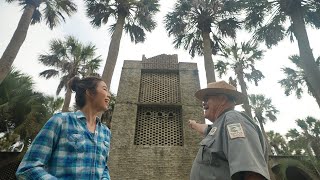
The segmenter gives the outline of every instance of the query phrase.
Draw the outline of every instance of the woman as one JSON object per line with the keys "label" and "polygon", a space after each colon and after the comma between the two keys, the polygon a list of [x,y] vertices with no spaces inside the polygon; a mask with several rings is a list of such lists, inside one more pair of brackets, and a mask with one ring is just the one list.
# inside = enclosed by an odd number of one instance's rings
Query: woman
{"label": "woman", "polygon": [[111,135],[110,130],[103,124],[97,116],[101,112],[107,110],[110,99],[110,94],[106,85],[100,78],[94,77],[88,77],[80,80],[77,76],[69,81],[69,86],[75,93],[76,105],[81,109],[76,112],[58,113],[52,116],[38,134],[29,148],[18,168],[16,175],[18,179],[100,179],[109,180],[110,178],[107,163],[109,152],[109,146]]}

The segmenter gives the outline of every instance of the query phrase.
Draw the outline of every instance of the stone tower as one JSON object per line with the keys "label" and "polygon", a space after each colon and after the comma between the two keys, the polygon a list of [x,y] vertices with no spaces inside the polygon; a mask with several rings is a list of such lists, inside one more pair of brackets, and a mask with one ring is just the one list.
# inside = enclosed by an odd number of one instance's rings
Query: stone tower
{"label": "stone tower", "polygon": [[201,136],[193,130],[188,127],[188,119],[195,119],[204,123],[202,112],[201,102],[194,97],[194,93],[200,88],[197,66],[195,63],[178,63],[178,55],[160,55],[148,59],[143,56],[142,61],[124,61],[118,90],[116,103],[112,120],[112,135],[110,155],[108,163],[112,180],[188,180],[191,167],[197,152]]}

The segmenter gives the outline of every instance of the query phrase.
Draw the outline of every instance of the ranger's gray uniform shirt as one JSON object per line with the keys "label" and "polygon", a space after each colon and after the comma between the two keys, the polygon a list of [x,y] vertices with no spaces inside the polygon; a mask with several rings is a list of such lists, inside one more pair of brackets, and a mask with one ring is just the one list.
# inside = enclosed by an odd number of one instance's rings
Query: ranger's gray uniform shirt
{"label": "ranger's gray uniform shirt", "polygon": [[232,176],[238,172],[245,171],[250,171],[263,175],[266,179],[270,179],[268,171],[267,160],[267,147],[262,134],[258,126],[239,112],[232,110],[230,110],[221,115],[213,124],[208,126],[205,133],[205,138],[200,143],[200,147],[197,156],[193,163],[190,176],[190,180],[230,180]]}

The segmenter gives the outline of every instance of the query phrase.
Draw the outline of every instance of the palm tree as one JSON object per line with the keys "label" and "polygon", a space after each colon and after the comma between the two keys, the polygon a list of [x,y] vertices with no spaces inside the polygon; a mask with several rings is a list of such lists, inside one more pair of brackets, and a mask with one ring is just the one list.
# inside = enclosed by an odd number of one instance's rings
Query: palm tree
{"label": "palm tree", "polygon": [[291,155],[291,154],[288,147],[287,143],[285,139],[282,135],[271,130],[272,131],[266,132],[266,133],[268,137],[269,143],[270,141],[270,146],[273,147],[274,151],[274,153],[272,154],[279,155]]}
{"label": "palm tree", "polygon": [[[258,121],[262,132],[267,143],[268,150],[268,154],[271,155],[272,151],[271,150],[271,146],[269,140],[268,142],[268,137],[264,128],[264,124],[265,124],[267,120],[269,120],[273,122],[277,120],[276,115],[279,111],[272,105],[271,100],[272,99],[267,98],[263,95],[259,94],[257,95],[251,94],[253,95],[249,95],[250,104],[253,112],[254,112],[254,116],[253,116],[256,121]],[[275,179],[274,174],[271,170],[272,166],[272,161],[269,161],[268,164],[269,171],[270,173],[271,179]]]}
{"label": "palm tree", "polygon": [[286,137],[289,139],[288,144],[289,147],[292,152],[293,155],[306,155],[305,147],[307,147],[307,140],[304,136],[300,136],[300,132],[295,129],[291,129],[287,132]]}
{"label": "palm tree", "polygon": [[[301,144],[301,148],[305,150],[305,152],[308,152],[308,148],[307,150],[308,144],[309,144],[315,156],[319,157],[320,155],[320,121],[310,116],[304,119],[297,119],[296,122],[299,127],[302,131],[298,131],[297,129],[291,129],[287,134],[287,138],[288,136],[291,140],[290,139],[289,143],[297,144],[297,143]],[[303,142],[303,144],[300,143]]]}
{"label": "palm tree", "polygon": [[[319,108],[320,106],[320,98],[316,95],[316,91],[312,88],[310,83],[307,78],[301,66],[301,58],[297,55],[293,55],[289,57],[290,61],[295,64],[295,69],[294,69],[287,67],[281,68],[284,73],[286,77],[278,82],[282,85],[281,86],[285,89],[285,93],[287,96],[294,92],[295,90],[295,94],[298,99],[300,99],[304,91],[305,87],[307,87],[308,93],[313,96],[316,100],[318,104]],[[318,57],[316,61],[318,68],[320,68],[320,57]]]}
{"label": "palm tree", "polygon": [[298,43],[299,50],[301,59],[300,66],[303,70],[306,77],[311,86],[315,91],[315,95],[319,100],[320,96],[320,71],[315,61],[309,41],[306,29],[306,24],[316,28],[320,28],[320,0],[272,0],[274,1],[264,0],[257,1],[249,0],[243,0],[247,14],[245,21],[246,25],[245,26],[248,30],[256,29],[256,33],[255,37],[257,40],[264,41],[269,48],[278,44],[278,42],[285,38],[288,34],[293,42],[293,36],[295,37]]}
{"label": "palm tree", "polygon": [[[266,98],[265,96],[260,94],[256,95],[252,94],[253,95],[249,95],[250,104],[252,108],[252,110],[254,114],[254,119],[258,121],[263,134],[264,134],[266,140],[268,140],[265,129],[264,128],[264,124],[269,120],[273,122],[277,120],[277,119],[276,115],[279,111],[273,106],[270,98]],[[269,147],[269,152],[271,152],[270,145]],[[269,145],[271,144],[269,143],[268,143]]]}
{"label": "palm tree", "polygon": [[[16,70],[11,70],[10,72],[3,81],[0,85],[0,132],[4,132],[5,136],[2,138],[0,138],[0,150],[8,151],[10,146],[21,139],[19,134],[15,132],[18,126],[19,127],[26,122],[25,121],[31,117],[36,117],[30,114],[36,113],[44,115],[46,114],[46,109],[42,107],[44,96],[40,93],[33,91],[33,84],[32,79],[28,76]],[[32,126],[26,130],[27,132]]]}
{"label": "palm tree", "polygon": [[102,78],[106,83],[109,88],[110,88],[111,81],[116,63],[119,51],[120,43],[123,31],[123,30],[130,35],[131,41],[137,43],[145,41],[146,36],[145,31],[151,32],[156,26],[156,23],[154,19],[154,15],[159,11],[159,7],[158,0],[116,0],[112,1],[108,0],[86,0],[87,12],[88,17],[91,19],[91,24],[96,27],[100,27],[101,25],[109,22],[109,17],[113,17],[116,21],[115,23],[110,25],[110,30],[112,34],[107,58],[105,66],[103,71]]}
{"label": "palm tree", "polygon": [[55,113],[60,110],[63,105],[64,101],[64,99],[60,97],[55,98],[51,96],[46,96],[45,99],[45,103],[44,105],[47,110],[47,111],[49,115],[50,116],[51,116]]}
{"label": "palm tree", "polygon": [[[45,20],[47,25],[52,29],[60,23],[60,22],[65,20],[65,14],[69,16],[77,10],[75,4],[70,0],[49,0],[51,1],[45,0],[4,0],[9,3],[15,2],[19,2],[19,5],[23,6],[23,12],[17,27],[11,39],[0,60],[0,85],[4,79],[10,71],[12,65],[17,55],[19,50],[23,43],[26,37],[28,30],[30,24],[35,24],[39,22],[43,19]],[[44,8],[40,9],[40,5],[44,5]]]}
{"label": "palm tree", "polygon": [[0,132],[5,132],[9,133],[16,127],[23,122],[24,118],[30,111],[32,107],[37,107],[37,101],[42,95],[38,93],[33,91],[33,83],[31,77],[21,73],[20,71],[14,70],[10,70],[10,72],[3,82],[0,86]]}
{"label": "palm tree", "polygon": [[39,74],[47,79],[55,77],[60,75],[60,82],[57,88],[56,93],[58,96],[64,86],[66,91],[65,96],[62,112],[68,111],[72,93],[70,88],[67,88],[67,84],[70,79],[76,76],[84,77],[93,75],[97,76],[96,70],[97,72],[101,61],[100,56],[95,57],[95,46],[91,44],[87,45],[82,44],[72,36],[65,37],[65,41],[59,40],[52,40],[50,43],[50,53],[39,55],[39,61],[46,66],[53,67],[52,69],[47,69]]}
{"label": "palm tree", "polygon": [[303,119],[297,119],[296,122],[299,127],[302,130],[298,131],[297,129],[290,129],[286,136],[290,139],[288,144],[295,152],[297,154],[303,154],[308,156],[309,160],[313,166],[318,177],[320,177],[320,161],[315,157],[319,157],[320,153],[320,121],[312,117],[308,116],[307,118]]}
{"label": "palm tree", "polygon": [[214,82],[216,81],[213,61],[211,56],[217,54],[225,44],[222,38],[227,37],[236,38],[236,30],[240,27],[234,12],[236,6],[234,1],[226,1],[200,0],[196,1],[192,0],[178,0],[173,11],[168,13],[165,17],[165,25],[169,36],[174,36],[173,43],[176,49],[182,46],[185,50],[189,50],[189,54],[194,57],[196,53],[201,56],[204,55],[204,64],[206,73],[207,83]]}
{"label": "palm tree", "polygon": [[[261,60],[263,56],[263,51],[258,49],[258,44],[256,43],[252,44],[249,42],[244,43],[244,42],[239,45],[235,42],[231,47],[224,48],[225,56],[224,60],[220,60],[216,63],[215,67],[219,74],[220,79],[222,74],[226,74],[228,70],[232,70],[235,73],[237,81],[239,82],[241,88],[241,92],[246,96],[248,96],[247,89],[248,89],[247,83],[245,82],[245,78],[249,82],[254,82],[257,87],[259,81],[264,77],[261,71],[257,70],[255,67],[255,62]],[[247,115],[252,118],[251,107],[250,108],[248,97],[247,97],[245,102],[243,106]]]}

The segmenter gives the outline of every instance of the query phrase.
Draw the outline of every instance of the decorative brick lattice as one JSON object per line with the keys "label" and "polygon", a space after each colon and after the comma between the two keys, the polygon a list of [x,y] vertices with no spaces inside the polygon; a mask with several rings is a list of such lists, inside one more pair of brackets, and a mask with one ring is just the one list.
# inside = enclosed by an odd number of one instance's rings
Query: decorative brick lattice
{"label": "decorative brick lattice", "polygon": [[183,146],[182,124],[181,117],[181,108],[169,107],[163,107],[159,106],[155,107],[145,107],[138,107],[138,111],[136,125],[136,129],[134,141],[134,145],[147,145],[170,146]]}
{"label": "decorative brick lattice", "polygon": [[170,72],[172,73],[149,73],[143,72],[141,75],[141,81],[139,97],[139,102],[144,103],[168,103],[173,104],[180,103],[179,78],[178,73]]}
{"label": "decorative brick lattice", "polygon": [[161,70],[178,70],[179,68],[177,55],[169,55],[164,54],[156,56],[149,58],[142,57],[142,69],[146,69]]}
{"label": "decorative brick lattice", "polygon": [[142,63],[142,69],[158,69],[173,70],[178,70],[179,67],[178,64],[173,64],[157,63]]}

